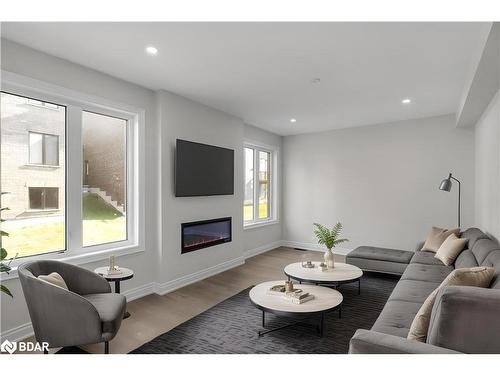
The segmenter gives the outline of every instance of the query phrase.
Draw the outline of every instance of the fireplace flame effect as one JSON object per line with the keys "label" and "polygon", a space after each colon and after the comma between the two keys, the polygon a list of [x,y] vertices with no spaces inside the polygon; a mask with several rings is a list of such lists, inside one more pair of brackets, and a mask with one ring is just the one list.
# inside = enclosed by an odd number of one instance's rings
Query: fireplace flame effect
{"label": "fireplace flame effect", "polygon": [[218,235],[220,236],[211,236],[209,239],[208,236],[198,239],[189,241],[185,246],[188,248],[191,247],[199,245],[207,244],[213,242],[224,239],[225,237],[222,235]]}

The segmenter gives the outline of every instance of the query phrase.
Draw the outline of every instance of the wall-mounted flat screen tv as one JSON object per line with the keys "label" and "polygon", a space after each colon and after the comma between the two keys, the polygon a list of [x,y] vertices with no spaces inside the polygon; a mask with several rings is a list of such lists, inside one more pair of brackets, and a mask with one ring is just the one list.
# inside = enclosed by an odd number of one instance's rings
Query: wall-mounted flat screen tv
{"label": "wall-mounted flat screen tv", "polygon": [[176,141],[175,164],[175,197],[223,195],[230,195],[234,194],[234,150],[215,146],[178,139]]}

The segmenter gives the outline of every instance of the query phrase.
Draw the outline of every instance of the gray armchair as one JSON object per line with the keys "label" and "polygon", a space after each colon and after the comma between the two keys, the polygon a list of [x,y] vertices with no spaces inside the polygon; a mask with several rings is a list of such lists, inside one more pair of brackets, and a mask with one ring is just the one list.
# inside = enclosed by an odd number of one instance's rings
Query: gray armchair
{"label": "gray armchair", "polygon": [[[109,353],[109,341],[114,338],[119,329],[125,312],[126,304],[125,297],[119,294],[112,293],[109,283],[102,277],[90,271],[64,262],[49,260],[42,260],[23,264],[18,267],[18,273],[32,323],[37,342],[48,342],[50,347],[75,346],[103,342],[105,343],[105,354]],[[65,281],[69,290],[54,286],[37,278],[40,275],[47,275],[53,272],[59,273]]]}

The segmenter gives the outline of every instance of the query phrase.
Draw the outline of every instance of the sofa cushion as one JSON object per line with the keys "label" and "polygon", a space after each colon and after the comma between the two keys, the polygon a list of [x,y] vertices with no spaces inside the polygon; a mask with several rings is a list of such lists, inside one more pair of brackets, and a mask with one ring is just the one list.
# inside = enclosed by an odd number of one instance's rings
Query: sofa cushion
{"label": "sofa cushion", "polygon": [[413,263],[408,266],[400,279],[405,280],[417,280],[437,283],[441,283],[445,279],[447,275],[453,271],[453,266],[435,265],[428,265]]}
{"label": "sofa cushion", "polygon": [[468,239],[468,244],[467,242],[466,248],[471,249],[475,244],[477,240],[482,239],[486,239],[489,237],[483,232],[477,228],[470,228],[461,233],[460,237]]}
{"label": "sofa cushion", "polygon": [[113,333],[118,331],[122,321],[126,306],[126,300],[123,295],[114,293],[102,293],[98,294],[90,294],[81,296],[90,302],[96,309],[101,320],[103,333]]}
{"label": "sofa cushion", "polygon": [[408,251],[376,247],[368,246],[360,246],[352,251],[346,256],[349,258],[357,258],[370,259],[380,261],[384,261],[391,262],[408,264],[410,261],[414,253],[410,251]]}
{"label": "sofa cushion", "polygon": [[474,255],[471,250],[468,249],[461,252],[455,261],[454,267],[457,268],[468,268],[475,267],[479,265]]}
{"label": "sofa cushion", "polygon": [[415,280],[400,280],[389,297],[389,301],[393,301],[397,300],[418,303],[422,304],[425,300],[439,285],[439,283]]}
{"label": "sofa cushion", "polygon": [[497,242],[490,239],[479,239],[474,245],[471,250],[480,266],[486,258],[487,258],[488,254],[495,250],[500,250],[500,246]]}
{"label": "sofa cushion", "polygon": [[410,264],[415,263],[421,264],[436,265],[443,265],[443,264],[439,259],[435,258],[435,254],[434,252],[422,251],[417,251],[412,258]]}
{"label": "sofa cushion", "polygon": [[411,324],[422,303],[394,300],[396,301],[388,301],[373,326],[371,330],[401,337],[407,337]]}

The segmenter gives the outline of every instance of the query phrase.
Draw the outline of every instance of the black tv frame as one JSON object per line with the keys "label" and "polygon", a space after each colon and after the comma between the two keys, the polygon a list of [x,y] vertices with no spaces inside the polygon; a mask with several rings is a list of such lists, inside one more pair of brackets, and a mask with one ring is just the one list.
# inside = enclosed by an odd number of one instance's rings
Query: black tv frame
{"label": "black tv frame", "polygon": [[[196,197],[211,196],[234,195],[234,175],[235,177],[234,168],[234,156],[235,150],[227,148],[204,143],[191,141],[183,139],[177,138],[176,141],[176,148],[174,154],[174,193],[175,197]],[[207,146],[232,152],[233,158],[232,160],[233,164],[233,180],[232,189],[230,193],[218,193],[198,195],[181,194],[181,195],[178,194],[177,177],[178,160],[177,159],[177,145],[179,141],[206,146]]]}

